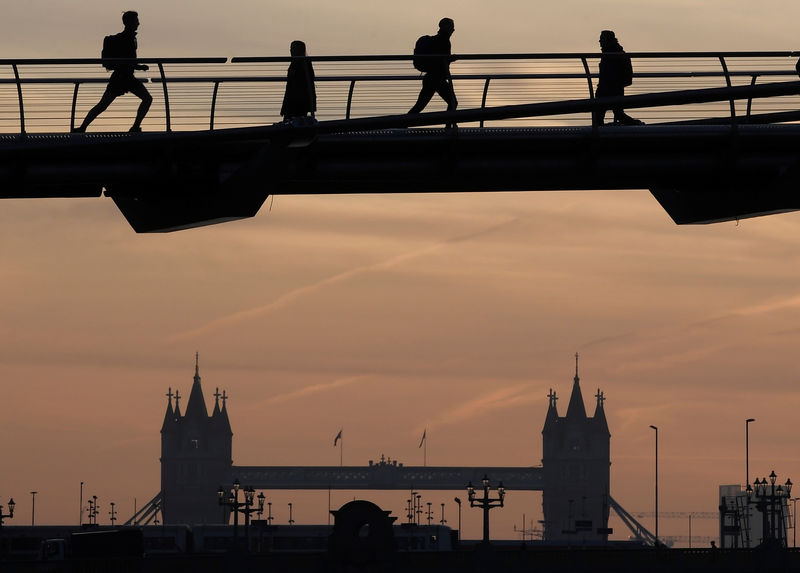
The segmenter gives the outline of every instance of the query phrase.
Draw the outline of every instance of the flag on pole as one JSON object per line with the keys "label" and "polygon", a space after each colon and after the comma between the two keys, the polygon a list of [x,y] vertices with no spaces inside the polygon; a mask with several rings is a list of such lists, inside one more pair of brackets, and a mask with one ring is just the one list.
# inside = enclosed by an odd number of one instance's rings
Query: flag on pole
{"label": "flag on pole", "polygon": [[425,442],[426,440],[426,427],[425,429],[420,442],[418,448],[421,448]]}
{"label": "flag on pole", "polygon": [[342,430],[341,428],[335,437],[333,445],[336,447],[339,440],[342,439]]}

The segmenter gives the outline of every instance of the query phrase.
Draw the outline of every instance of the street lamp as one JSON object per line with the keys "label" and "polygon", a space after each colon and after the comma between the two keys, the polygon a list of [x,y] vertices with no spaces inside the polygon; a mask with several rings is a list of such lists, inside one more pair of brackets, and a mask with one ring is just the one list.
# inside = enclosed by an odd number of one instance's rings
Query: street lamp
{"label": "street lamp", "polygon": [[460,541],[461,531],[461,500],[459,497],[455,497],[454,500],[456,503],[458,507],[458,526],[457,541]]}
{"label": "street lamp", "polygon": [[[218,501],[219,505],[231,508],[234,514],[234,547],[238,549],[238,514],[241,513],[245,515],[245,535],[248,539],[248,547],[249,545],[249,536],[250,514],[260,510],[253,508],[255,496],[255,490],[251,487],[246,487],[242,489],[244,496],[244,501],[239,502],[239,493],[241,486],[237,478],[233,484],[232,489],[227,491],[221,486],[217,489]],[[263,511],[263,504],[260,509]]]}
{"label": "street lamp", "polygon": [[89,525],[97,525],[97,519],[98,511],[99,507],[96,494],[87,500],[88,508],[87,507],[88,522]]}
{"label": "street lamp", "polygon": [[8,508],[8,514],[3,514],[3,507],[4,506],[0,505],[0,528],[3,524],[3,519],[7,518],[9,519],[13,518],[15,505],[13,498],[10,498],[7,504]]}
{"label": "street lamp", "polygon": [[746,486],[749,485],[749,428],[749,424],[756,420],[753,418],[747,418],[746,421],[746,482]]}
{"label": "street lamp", "polygon": [[289,522],[288,520],[289,525],[293,525],[294,523],[293,516],[292,518],[293,512],[293,506],[292,502],[288,502],[289,512]]}
{"label": "street lamp", "polygon": [[36,491],[31,491],[32,499],[32,509],[31,526],[34,526],[35,522],[35,497],[38,492]]}
{"label": "street lamp", "polygon": [[[788,502],[791,498],[792,483],[790,479],[786,480],[785,484],[776,486],[777,476],[773,470],[769,476],[769,483],[766,478],[758,479],[754,482],[754,488],[747,488],[748,503],[754,503],[762,515],[762,543],[776,543],[784,547],[787,543],[785,528],[784,504],[788,506]],[[755,502],[750,500],[754,494]]]}
{"label": "street lamp", "polygon": [[265,496],[262,490],[257,497],[258,501],[258,508],[257,513],[260,521],[263,515],[265,502]]}
{"label": "street lamp", "polygon": [[475,489],[471,481],[467,486],[468,498],[470,503],[470,507],[481,507],[483,510],[483,543],[489,544],[489,512],[492,508],[504,506],[505,489],[501,480],[497,489],[498,494],[498,498],[490,498],[489,494],[490,488],[490,481],[486,474],[482,480],[483,494],[483,498],[475,498]]}
{"label": "street lamp", "polygon": [[796,547],[796,512],[797,502],[800,498],[796,497],[789,500],[793,503],[792,517],[791,521],[793,530],[793,547]]}
{"label": "street lamp", "polygon": [[655,431],[655,536],[656,544],[658,544],[659,535],[658,520],[659,516],[658,507],[658,428],[653,425],[648,426]]}
{"label": "street lamp", "polygon": [[113,502],[110,502],[111,509],[109,513],[112,527],[115,525],[116,518],[117,520],[116,513],[115,502],[111,501]]}

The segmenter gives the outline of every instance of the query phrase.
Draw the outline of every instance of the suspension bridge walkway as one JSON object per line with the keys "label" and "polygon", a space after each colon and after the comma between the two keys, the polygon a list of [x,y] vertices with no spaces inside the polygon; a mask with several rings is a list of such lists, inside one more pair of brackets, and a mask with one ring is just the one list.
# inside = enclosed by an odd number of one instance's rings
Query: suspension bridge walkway
{"label": "suspension bridge walkway", "polygon": [[[152,71],[140,72],[155,100],[139,134],[126,134],[139,99],[122,96],[84,133],[70,133],[101,96],[108,78],[98,59],[0,60],[0,198],[111,197],[137,232],[171,231],[254,216],[269,195],[309,194],[519,191],[589,189],[649,189],[677,224],[717,222],[800,209],[797,187],[800,153],[800,95],[795,52],[633,52],[634,80],[623,98],[595,98],[600,54],[463,54],[450,66],[461,110],[449,112],[435,99],[424,114],[407,115],[421,85],[408,55],[313,56],[319,108],[314,121],[283,123],[279,115],[289,57],[142,58]],[[647,124],[642,126],[599,126],[592,112],[620,105]],[[442,128],[456,122],[458,129]]]}

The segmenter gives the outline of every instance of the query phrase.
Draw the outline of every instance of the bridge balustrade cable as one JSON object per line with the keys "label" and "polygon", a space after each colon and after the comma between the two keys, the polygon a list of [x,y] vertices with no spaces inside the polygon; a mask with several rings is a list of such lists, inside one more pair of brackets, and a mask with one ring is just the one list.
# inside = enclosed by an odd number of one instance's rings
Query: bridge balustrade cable
{"label": "bridge balustrade cable", "polygon": [[[142,128],[146,131],[189,131],[265,125],[279,122],[289,57],[191,58],[141,58],[151,69],[136,76],[146,80],[154,102]],[[559,54],[460,54],[450,67],[460,109],[476,109],[512,105],[594,98],[600,53],[563,53]],[[97,59],[0,60],[0,133],[65,133],[78,124],[104,92],[109,74]],[[414,69],[409,55],[311,56],[315,70],[319,120],[350,119],[405,113],[415,102],[421,85],[421,74]],[[732,86],[745,86],[796,80],[795,52],[708,52],[654,53],[629,53],[634,63],[634,83],[626,89],[626,95]],[[708,119],[794,112],[800,110],[800,94],[756,99],[717,101],[636,109],[636,116],[649,124],[700,121]],[[481,126],[566,126],[591,125],[591,113],[582,113],[474,122]],[[135,115],[138,98],[121,97],[94,122],[92,131],[125,131]],[[444,111],[446,104],[435,97],[425,111]]]}

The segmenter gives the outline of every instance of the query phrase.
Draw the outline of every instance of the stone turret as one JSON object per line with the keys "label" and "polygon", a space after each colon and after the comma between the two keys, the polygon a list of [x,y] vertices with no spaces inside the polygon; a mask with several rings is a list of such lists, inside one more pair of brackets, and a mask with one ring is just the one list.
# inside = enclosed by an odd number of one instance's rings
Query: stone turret
{"label": "stone turret", "polygon": [[546,540],[574,544],[607,540],[608,535],[610,464],[610,435],[603,407],[604,395],[599,389],[596,395],[597,405],[593,417],[587,416],[581,391],[578,370],[578,354],[572,392],[565,417],[559,417],[556,404],[557,396],[551,389],[549,395],[549,405],[543,429],[543,508]]}
{"label": "stone turret", "polygon": [[[209,417],[202,390],[199,372],[199,356],[196,355],[195,373],[185,415],[181,415],[179,403],[180,395],[178,391],[173,394],[171,388],[167,394],[168,403],[161,431],[161,482],[163,523],[220,523],[226,520],[226,516],[218,504],[216,490],[229,479],[232,465],[232,433],[225,403],[228,397],[217,390],[214,410]],[[222,409],[218,404],[221,396],[223,401]],[[174,409],[172,405],[173,395],[176,401]]]}

